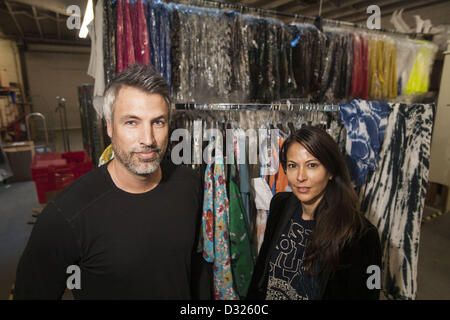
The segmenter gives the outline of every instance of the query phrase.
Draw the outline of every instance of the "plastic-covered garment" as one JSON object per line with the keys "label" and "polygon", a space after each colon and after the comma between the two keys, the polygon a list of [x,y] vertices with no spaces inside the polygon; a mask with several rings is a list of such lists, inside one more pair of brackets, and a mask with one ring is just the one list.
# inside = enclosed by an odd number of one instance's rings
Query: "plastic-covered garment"
{"label": "plastic-covered garment", "polygon": [[346,151],[346,158],[348,165],[351,178],[356,187],[362,186],[365,183],[368,172],[376,169],[379,159],[379,152],[383,142],[385,129],[387,124],[388,110],[388,104],[384,102],[366,101],[358,99],[359,100],[353,100],[349,103],[341,103],[339,115],[342,122],[345,126],[347,130],[347,135],[345,151]]}
{"label": "plastic-covered garment", "polygon": [[326,56],[322,73],[321,84],[321,89],[320,100],[328,102],[336,102],[350,95],[353,72],[353,36],[343,29],[339,31],[334,29],[325,28],[325,32],[327,39],[326,52]]}
{"label": "plastic-covered garment", "polygon": [[386,37],[372,37],[369,41],[369,98],[376,100],[385,99],[394,99],[397,95],[396,57],[396,47],[394,42]]}
{"label": "plastic-covered garment", "polygon": [[418,43],[409,39],[401,38],[395,40],[397,54],[396,61],[397,81],[398,91],[398,95],[402,95],[406,94],[406,89],[408,82],[416,57],[419,47]]}
{"label": "plastic-covered garment", "polygon": [[391,38],[385,41],[385,65],[386,83],[384,94],[384,98],[385,97],[391,100],[397,97],[398,90],[397,87],[396,59],[396,47],[394,42]]}
{"label": "plastic-covered garment", "polygon": [[361,99],[368,100],[368,41],[362,34],[354,33],[353,36],[353,68],[352,85],[350,93],[350,97],[363,98]]}
{"label": "plastic-covered garment", "polygon": [[381,287],[387,299],[415,299],[417,290],[417,265],[418,261],[420,232],[422,216],[425,200],[434,113],[434,105],[426,104],[390,104],[388,122],[385,132],[385,136],[380,155],[379,165],[375,172],[368,177],[368,181],[360,194],[360,210],[379,230],[382,249],[382,268]]}
{"label": "plastic-covered garment", "polygon": [[320,81],[322,74],[322,69],[325,61],[326,53],[326,35],[313,26],[304,24],[291,24],[292,42],[291,40],[292,52],[293,70],[295,77],[295,86],[297,90],[293,93],[300,97],[306,97],[310,94],[315,101],[319,98],[321,85]]}
{"label": "plastic-covered garment", "polygon": [[405,92],[407,94],[422,94],[428,91],[429,84],[431,71],[435,56],[437,52],[437,46],[433,43],[422,41],[417,41],[420,45],[415,60],[414,65],[412,69]]}
{"label": "plastic-covered garment", "polygon": [[[172,30],[172,25],[174,22],[173,10],[173,6],[166,5],[160,1],[150,1],[147,6],[147,24],[150,46],[150,62],[168,82],[172,88],[172,71],[171,54],[174,58],[174,62],[178,61],[176,55],[171,51],[177,48],[171,47],[173,35]],[[175,21],[177,28],[174,29],[173,32],[178,33],[180,26],[177,20]],[[176,39],[174,43],[178,43]]]}
{"label": "plastic-covered garment", "polygon": [[377,100],[382,98],[383,92],[383,87],[385,83],[384,73],[383,71],[384,61],[383,48],[384,44],[382,40],[376,37],[371,37],[369,40],[369,98]]}
{"label": "plastic-covered garment", "polygon": [[[159,1],[146,1],[146,19],[149,41],[150,62],[169,82],[175,102],[216,103],[227,101],[272,103],[282,99],[301,98],[315,102],[328,102],[333,103],[354,97],[366,99],[384,100],[394,99],[399,92],[406,92],[406,78],[411,79],[409,93],[423,92],[428,86],[426,81],[421,81],[421,76],[431,63],[429,58],[417,60],[430,62],[416,65],[413,77],[409,77],[409,71],[412,67],[405,66],[410,59],[397,54],[400,39],[384,36],[376,36],[343,28],[325,27],[323,33],[313,25],[293,23],[287,25],[276,19],[247,14],[240,14],[234,11],[163,2]],[[118,8],[116,39],[117,71],[127,67],[129,54],[128,1],[119,0],[111,5]],[[139,54],[142,41],[138,41],[140,24],[136,9],[144,0],[138,1],[131,6],[134,18],[138,23],[134,23],[135,57],[139,62]],[[420,56],[430,56],[425,49]]]}
{"label": "plastic-covered garment", "polygon": [[[172,10],[170,17],[171,28],[170,37],[170,46],[171,68],[171,81],[169,82],[171,86],[172,92],[178,91],[181,85],[181,78],[180,80],[181,72],[181,34],[180,17],[181,13],[177,10]],[[172,95],[178,99],[176,92]]]}

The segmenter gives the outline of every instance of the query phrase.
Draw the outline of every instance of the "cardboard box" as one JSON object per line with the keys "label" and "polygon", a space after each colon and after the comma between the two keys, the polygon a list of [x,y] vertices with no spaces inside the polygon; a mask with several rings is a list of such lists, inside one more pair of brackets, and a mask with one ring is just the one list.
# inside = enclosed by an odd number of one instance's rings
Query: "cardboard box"
{"label": "cardboard box", "polygon": [[31,171],[31,166],[34,155],[35,154],[34,143],[33,141],[24,141],[20,142],[8,143],[4,145],[3,144],[3,148],[13,173],[12,177],[8,179],[8,182],[28,181],[32,180]]}
{"label": "cardboard box", "polygon": [[7,71],[5,68],[4,70],[0,70],[0,87],[8,87],[10,86]]}

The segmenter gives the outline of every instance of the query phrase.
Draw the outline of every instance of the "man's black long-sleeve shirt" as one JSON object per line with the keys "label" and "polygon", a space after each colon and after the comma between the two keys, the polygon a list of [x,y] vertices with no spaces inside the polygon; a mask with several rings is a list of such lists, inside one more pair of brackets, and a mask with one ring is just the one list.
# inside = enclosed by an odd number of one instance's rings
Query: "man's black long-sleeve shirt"
{"label": "man's black long-sleeve shirt", "polygon": [[[66,289],[66,279],[74,273],[67,270],[70,265],[79,266],[81,273],[81,288],[72,290],[75,299],[179,299],[206,298],[210,289],[208,279],[201,256],[195,253],[197,237],[199,233],[202,192],[197,175],[190,168],[178,167],[162,162],[163,179],[155,188],[143,194],[130,194],[116,187],[110,176],[106,165],[96,169],[77,180],[50,202],[39,216],[18,266],[14,299],[60,299]],[[193,270],[192,266],[201,266],[202,270]]]}

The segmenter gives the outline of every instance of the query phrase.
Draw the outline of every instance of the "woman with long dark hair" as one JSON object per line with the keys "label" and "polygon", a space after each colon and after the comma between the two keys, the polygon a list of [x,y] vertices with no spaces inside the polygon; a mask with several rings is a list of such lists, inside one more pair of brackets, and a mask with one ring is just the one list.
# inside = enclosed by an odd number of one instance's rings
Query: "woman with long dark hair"
{"label": "woman with long dark hair", "polygon": [[272,200],[263,243],[260,250],[247,297],[249,299],[300,299],[304,300],[319,299],[379,299],[380,289],[381,248],[377,229],[358,212],[358,198],[352,186],[345,160],[337,145],[329,135],[321,129],[308,126],[296,131],[287,138],[280,151],[280,160],[292,191],[277,193]]}

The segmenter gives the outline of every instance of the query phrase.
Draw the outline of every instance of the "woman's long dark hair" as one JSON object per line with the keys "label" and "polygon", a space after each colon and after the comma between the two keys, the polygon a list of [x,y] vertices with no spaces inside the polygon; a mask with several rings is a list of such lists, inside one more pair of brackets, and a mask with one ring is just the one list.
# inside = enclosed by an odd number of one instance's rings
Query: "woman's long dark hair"
{"label": "woman's long dark hair", "polygon": [[[323,197],[316,208],[314,215],[315,225],[314,230],[305,250],[304,266],[308,273],[313,274],[322,270],[326,266],[330,267],[332,272],[337,271],[339,264],[339,255],[345,245],[363,229],[363,219],[359,212],[359,204],[358,197],[352,186],[346,162],[338,146],[330,136],[322,129],[310,126],[306,126],[291,134],[285,141],[280,150],[280,161],[286,173],[287,152],[292,143],[298,142],[323,165],[332,176],[325,189]],[[320,261],[320,270],[315,268],[315,263]]]}

